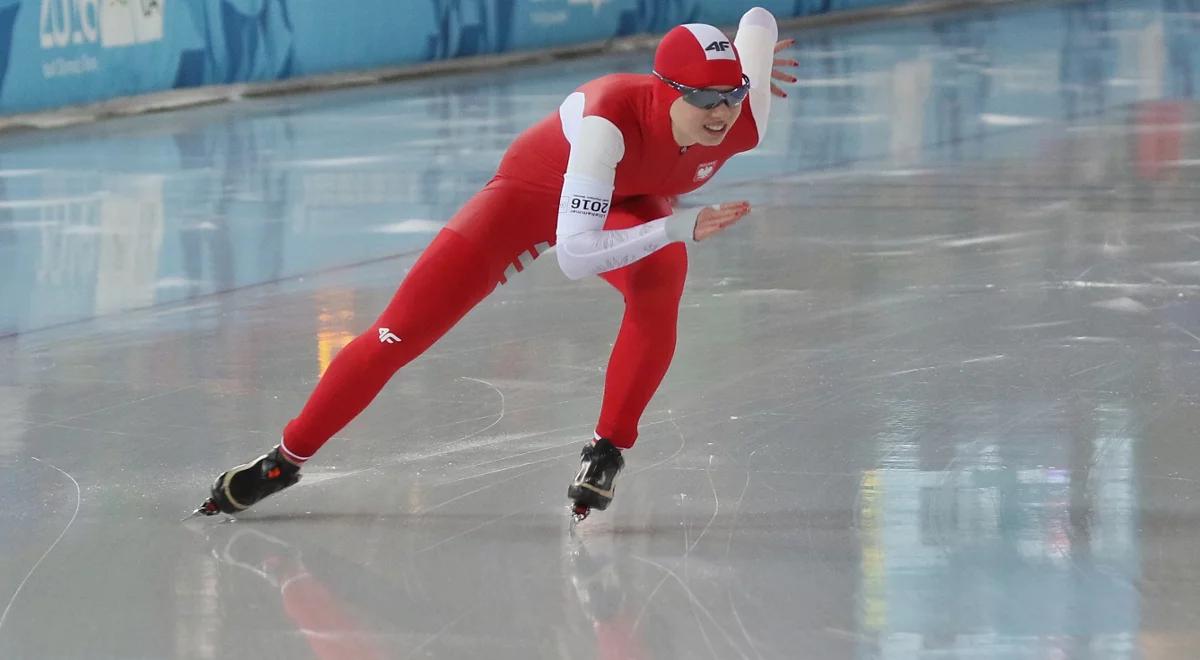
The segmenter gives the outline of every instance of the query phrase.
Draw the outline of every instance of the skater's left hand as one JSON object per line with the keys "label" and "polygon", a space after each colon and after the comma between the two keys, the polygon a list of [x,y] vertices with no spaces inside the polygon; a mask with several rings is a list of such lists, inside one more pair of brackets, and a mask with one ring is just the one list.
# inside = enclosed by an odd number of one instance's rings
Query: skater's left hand
{"label": "skater's left hand", "polygon": [[[783,67],[795,67],[800,64],[797,60],[789,58],[777,58],[773,59],[773,67],[771,75],[772,79],[788,83],[796,83],[798,78],[783,70]],[[784,49],[789,48],[795,44],[795,39],[787,39],[781,40],[775,45],[774,52],[777,54]],[[776,83],[772,81],[770,88],[773,95],[785,98],[789,95]]]}

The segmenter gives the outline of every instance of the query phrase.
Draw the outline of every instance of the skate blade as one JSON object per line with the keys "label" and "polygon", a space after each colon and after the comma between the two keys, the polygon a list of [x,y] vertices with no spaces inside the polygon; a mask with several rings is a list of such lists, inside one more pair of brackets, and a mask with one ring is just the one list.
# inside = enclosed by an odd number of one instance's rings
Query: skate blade
{"label": "skate blade", "polygon": [[583,504],[574,504],[571,509],[572,524],[578,524],[587,518],[592,508]]}
{"label": "skate blade", "polygon": [[198,516],[213,516],[221,512],[216,503],[212,498],[207,498],[204,503],[190,514],[182,519],[181,522],[189,520]]}

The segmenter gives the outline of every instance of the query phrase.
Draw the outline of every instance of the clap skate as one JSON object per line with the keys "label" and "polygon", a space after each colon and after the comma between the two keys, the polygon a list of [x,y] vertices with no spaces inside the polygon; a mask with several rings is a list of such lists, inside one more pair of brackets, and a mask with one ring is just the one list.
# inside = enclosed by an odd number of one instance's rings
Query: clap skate
{"label": "clap skate", "polygon": [[624,460],[619,449],[608,440],[602,438],[584,447],[581,453],[581,467],[567,494],[572,503],[572,516],[575,523],[586,519],[592,509],[605,510],[611,501],[615,491],[615,477],[624,465]]}
{"label": "clap skate", "polygon": [[300,478],[300,467],[282,458],[279,446],[250,463],[235,467],[218,476],[211,490],[211,495],[192,515],[212,516],[218,513],[232,514],[242,511],[266,497],[298,482]]}

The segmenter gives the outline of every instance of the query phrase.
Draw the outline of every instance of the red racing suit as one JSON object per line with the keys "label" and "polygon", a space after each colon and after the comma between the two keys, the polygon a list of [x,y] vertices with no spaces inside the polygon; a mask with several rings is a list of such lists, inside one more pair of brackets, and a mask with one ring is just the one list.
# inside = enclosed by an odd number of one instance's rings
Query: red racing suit
{"label": "red racing suit", "polygon": [[744,17],[735,41],[752,91],[721,145],[681,147],[673,137],[669,108],[680,94],[650,74],[613,74],[586,83],[564,101],[560,108],[521,134],[505,154],[493,179],[458,211],[419,258],[374,326],[347,345],[335,358],[302,411],[284,430],[282,448],[289,457],[301,463],[367,406],[396,371],[430,347],[484,297],[556,243],[560,267],[571,279],[598,273],[624,296],[626,309],[609,362],[600,417],[594,433],[625,449],[636,441],[638,421],[665,374],[674,354],[678,308],[687,268],[685,243],[691,241],[696,209],[673,213],[671,199],[703,186],[733,155],[754,148],[761,140],[770,103],[769,78],[777,27],[767,11],[755,8]]}

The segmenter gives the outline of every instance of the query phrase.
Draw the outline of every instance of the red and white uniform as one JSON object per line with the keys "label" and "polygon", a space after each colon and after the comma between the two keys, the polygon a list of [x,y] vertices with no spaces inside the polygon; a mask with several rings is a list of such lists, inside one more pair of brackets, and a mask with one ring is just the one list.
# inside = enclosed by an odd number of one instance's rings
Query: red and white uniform
{"label": "red and white uniform", "polygon": [[[597,273],[624,295],[626,310],[606,374],[604,399],[596,434],[626,449],[636,440],[638,420],[665,374],[674,353],[678,307],[686,273],[686,243],[691,241],[697,210],[672,211],[670,200],[701,187],[735,154],[752,149],[763,139],[770,102],[769,84],[777,27],[770,13],[757,7],[743,16],[733,48],[705,47],[726,37],[708,25],[683,25],[695,39],[681,59],[704,57],[683,70],[695,75],[707,69],[744,72],[750,79],[751,93],[720,146],[679,146],[673,137],[669,108],[680,94],[650,74],[608,75],[582,85],[551,114],[519,136],[506,153],[493,179],[461,208],[420,257],[375,325],[344,348],[331,364],[300,415],[285,428],[282,447],[291,458],[304,461],[366,406],[396,371],[423,352],[496,287],[555,244],[560,268],[572,279]],[[679,40],[678,28],[663,41]],[[664,45],[655,60],[662,63]]]}

